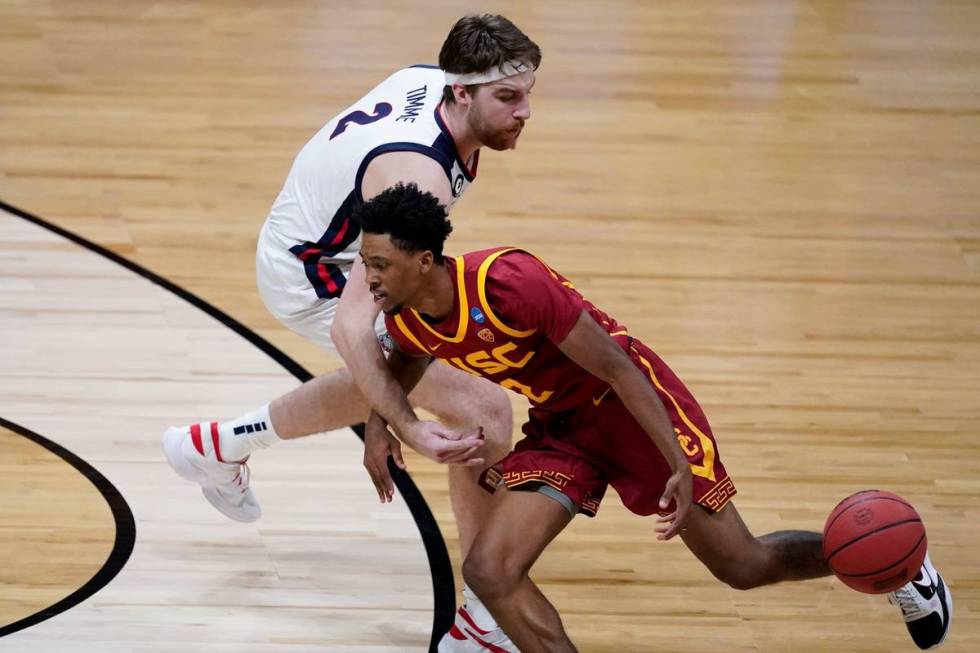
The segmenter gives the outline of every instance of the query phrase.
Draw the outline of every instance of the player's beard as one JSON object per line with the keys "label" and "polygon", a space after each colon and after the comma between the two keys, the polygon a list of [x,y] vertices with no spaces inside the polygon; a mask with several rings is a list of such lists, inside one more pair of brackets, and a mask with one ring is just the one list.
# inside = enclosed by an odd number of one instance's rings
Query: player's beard
{"label": "player's beard", "polygon": [[393,307],[388,309],[382,309],[384,314],[392,316],[397,314],[401,312],[405,305],[400,303]]}
{"label": "player's beard", "polygon": [[[494,129],[489,126],[482,113],[474,106],[469,113],[469,121],[471,130],[481,143],[493,150],[500,151],[510,149],[516,145],[516,140],[519,135],[519,130],[515,132],[513,127],[509,129]],[[524,122],[520,122],[518,129],[522,129]]]}

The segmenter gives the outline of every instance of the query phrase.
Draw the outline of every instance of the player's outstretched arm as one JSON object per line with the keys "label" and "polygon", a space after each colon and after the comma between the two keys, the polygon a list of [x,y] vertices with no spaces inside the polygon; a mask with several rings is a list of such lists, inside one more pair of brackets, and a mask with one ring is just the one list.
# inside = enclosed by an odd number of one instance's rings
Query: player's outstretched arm
{"label": "player's outstretched arm", "polygon": [[[414,449],[434,462],[472,466],[483,465],[485,460],[478,455],[484,443],[482,428],[471,434],[459,434],[446,428],[437,422],[416,421],[409,431],[400,433],[402,439]],[[406,470],[399,441],[390,433],[384,420],[377,412],[373,411],[366,425],[364,464],[377,490],[382,503],[391,501],[394,493],[394,484],[387,465],[389,455],[397,467]],[[432,359],[428,357],[418,357],[408,356],[396,348],[389,357],[388,364],[394,379],[399,383],[399,391],[406,396],[418,383]]]}
{"label": "player's outstretched arm", "polygon": [[590,373],[608,383],[612,389],[651,438],[674,472],[667,483],[660,505],[665,510],[672,499],[677,503],[674,512],[660,518],[661,523],[666,524],[658,539],[670,539],[679,531],[692,501],[692,477],[688,460],[675,437],[672,425],[661,401],[647,380],[613,339],[583,310],[570,332],[558,346],[566,356]]}
{"label": "player's outstretched arm", "polygon": [[[458,432],[434,421],[417,421],[412,424],[411,428],[403,431],[396,430],[397,434],[404,442],[423,455],[438,463],[473,466],[483,464],[484,460],[476,456],[485,442],[481,426],[471,432]],[[420,357],[406,354],[398,348],[397,343],[387,361],[393,377],[398,381],[401,391],[407,396],[419,381],[432,360],[429,356]]]}
{"label": "player's outstretched arm", "polygon": [[418,419],[407,399],[407,395],[391,373],[375,334],[374,326],[379,310],[368,288],[363,265],[358,260],[352,267],[351,273],[341,295],[335,320],[331,328],[331,336],[337,349],[351,373],[354,382],[372,408],[400,431],[408,430]]}
{"label": "player's outstretched arm", "polygon": [[[391,424],[403,441],[435,462],[471,465],[484,463],[476,455],[483,443],[482,429],[475,434],[454,433],[436,422],[420,422],[408,402],[407,396],[423,374],[429,360],[422,364],[396,350],[386,363],[375,337],[373,326],[379,311],[369,291],[362,265],[356,263],[340,300],[332,336],[359,389],[373,409],[367,424],[365,439],[365,463],[382,501],[390,500],[395,490],[386,464],[389,454],[398,466],[404,469],[399,442],[388,432],[387,425]],[[366,201],[398,183],[415,183],[421,190],[431,192],[445,207],[451,203],[452,195],[448,179],[440,164],[425,155],[415,152],[393,152],[376,157],[369,165],[362,180],[361,195]]]}
{"label": "player's outstretched arm", "polygon": [[[363,266],[356,261],[339,300],[337,313],[331,332],[332,339],[349,370],[356,385],[372,408],[401,434],[407,433],[418,420],[407,399],[407,392],[398,392],[399,386],[389,371],[374,331],[374,324],[380,310],[369,290]],[[421,190],[431,192],[446,206],[452,198],[449,181],[442,167],[431,158],[416,152],[391,152],[377,157],[367,166],[360,189],[365,202],[398,182],[415,182]]]}

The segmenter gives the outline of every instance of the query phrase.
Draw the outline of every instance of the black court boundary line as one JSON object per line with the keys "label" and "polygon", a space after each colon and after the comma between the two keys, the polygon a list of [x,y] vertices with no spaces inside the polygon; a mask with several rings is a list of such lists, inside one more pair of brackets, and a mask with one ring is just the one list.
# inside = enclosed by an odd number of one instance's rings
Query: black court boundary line
{"label": "black court boundary line", "polygon": [[[432,577],[434,605],[433,624],[429,652],[435,653],[438,640],[453,625],[456,608],[454,579],[447,548],[435,519],[423,496],[408,474],[394,466],[389,458],[389,469],[395,484],[410,510],[424,544]],[[0,199],[0,209],[56,234],[112,261],[186,301],[209,315],[248,341],[278,363],[302,383],[314,378],[309,371],[265,339],[224,312],[188,291],[141,266],[97,244],[39,217],[12,206]],[[364,424],[355,424],[350,427],[362,441],[364,437]],[[89,595],[105,585],[113,576],[109,576],[102,585],[95,587]],[[68,609],[88,596],[88,595],[61,609]],[[7,634],[5,626],[0,632],[0,636]]]}
{"label": "black court boundary line", "polygon": [[0,417],[1,426],[30,440],[61,458],[89,480],[100,493],[110,507],[115,525],[115,536],[112,550],[100,569],[82,586],[54,604],[18,621],[0,627],[0,637],[31,627],[71,608],[89,598],[109,583],[124,567],[134,549],[136,534],[135,520],[129,505],[111,482],[92,466],[74,453],[52,441],[20,425]]}

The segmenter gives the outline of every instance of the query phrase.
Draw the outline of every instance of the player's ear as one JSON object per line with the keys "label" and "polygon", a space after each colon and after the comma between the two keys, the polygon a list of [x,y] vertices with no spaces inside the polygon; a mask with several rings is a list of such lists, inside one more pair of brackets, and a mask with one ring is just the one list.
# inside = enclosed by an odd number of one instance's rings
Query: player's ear
{"label": "player's ear", "polygon": [[456,102],[462,106],[468,107],[471,102],[472,97],[465,86],[456,81],[451,88]]}
{"label": "player's ear", "polygon": [[434,262],[434,255],[430,250],[426,250],[421,253],[418,259],[419,269],[421,273],[426,273],[432,266]]}

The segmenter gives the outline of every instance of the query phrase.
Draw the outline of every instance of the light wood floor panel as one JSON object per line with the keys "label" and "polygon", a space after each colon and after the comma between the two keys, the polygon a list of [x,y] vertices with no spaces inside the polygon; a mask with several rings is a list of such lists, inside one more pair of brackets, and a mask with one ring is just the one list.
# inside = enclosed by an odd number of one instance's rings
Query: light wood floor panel
{"label": "light wood floor panel", "polygon": [[[930,549],[956,595],[956,621],[946,652],[980,651],[980,510],[980,51],[980,4],[967,0],[679,2],[588,1],[481,4],[514,18],[545,50],[529,121],[516,153],[482,155],[479,179],[455,210],[450,252],[510,243],[533,249],[664,356],[703,403],[740,492],[736,502],[752,529],[819,528],[836,501],[854,490],[877,486],[906,496],[919,508],[929,529]],[[434,60],[446,30],[465,7],[445,1],[231,3],[136,0],[97,3],[15,2],[0,6],[0,198],[108,246],[213,302],[317,372],[339,364],[275,323],[256,296],[252,258],[256,234],[298,148],[322,123],[397,67]],[[577,520],[541,561],[537,575],[583,651],[912,651],[892,608],[827,580],[736,594],[717,585],[679,545],[654,543],[649,522],[629,516],[611,495],[596,521]],[[217,353],[228,334],[160,343],[167,358],[184,362],[192,349],[202,374],[165,379],[167,400],[136,383],[118,387],[113,411],[144,426],[210,415],[231,416],[261,400],[258,385],[246,396],[232,368],[263,378],[262,362]],[[3,337],[0,350],[18,406],[70,448],[85,444],[70,432],[79,411],[99,400],[73,398],[73,385],[43,348],[12,347]],[[176,607],[157,623],[117,601],[98,615],[142,651],[169,650],[160,633],[195,623],[195,591],[183,572],[152,584],[153,570],[139,568],[142,599],[166,595]],[[64,299],[67,312],[43,314],[78,339],[54,353],[77,357],[83,379],[139,373],[140,361],[105,363],[85,327],[96,321],[82,297]],[[200,334],[196,315],[173,298],[124,295],[95,278],[91,293],[147,330],[158,326],[153,311],[162,310],[173,327]],[[255,459],[257,492],[280,505],[262,520],[289,520],[298,531],[314,523],[284,507],[295,485],[262,477],[305,460],[287,450]],[[245,551],[220,547],[232,526],[213,520],[198,535],[192,568],[217,574],[259,563]],[[217,631],[282,621],[285,641],[293,642],[295,588],[278,594],[263,614],[240,607],[213,617]],[[457,557],[444,471],[413,456],[409,463]],[[108,460],[125,475],[126,464],[159,465],[149,440],[119,437]],[[31,280],[0,278],[0,293],[36,283],[40,298],[59,283],[60,270],[36,266]],[[311,540],[283,535],[275,542],[297,556],[338,536],[319,533]],[[133,486],[145,509],[177,519],[174,507]],[[321,596],[332,589],[330,567],[303,589]],[[87,612],[63,628],[96,636]],[[330,651],[328,642],[311,636],[295,646]],[[381,627],[367,622],[346,632],[353,638]],[[131,651],[117,639],[101,643],[104,651]],[[348,491],[365,491],[354,469]]]}
{"label": "light wood floor panel", "polygon": [[[83,603],[51,619],[0,640],[0,651],[204,650],[213,644],[262,651],[292,650],[296,641],[324,651],[376,653],[426,649],[432,618],[431,574],[418,531],[403,502],[382,510],[360,464],[361,442],[347,429],[262,452],[262,468],[253,475],[266,516],[255,524],[236,524],[215,512],[196,488],[177,477],[163,459],[159,441],[165,426],[212,414],[229,414],[293,387],[296,381],[263,353],[224,326],[192,306],[113,263],[22,220],[0,213],[0,264],[4,365],[0,375],[0,415],[58,442],[100,470],[124,496],[136,518],[137,542],[129,563],[107,587]],[[16,607],[32,612],[44,589],[62,586],[107,538],[110,549],[115,527],[98,516],[107,511],[104,499],[92,490],[83,495],[74,476],[50,479],[44,461],[29,464],[4,434],[1,469],[13,468],[3,481],[5,501],[0,506],[5,555],[3,617]],[[54,502],[70,514],[59,525],[74,532],[46,538],[49,549],[13,555],[11,549],[33,546],[31,532],[16,540],[8,535],[36,524]],[[45,554],[50,568],[32,566],[31,554]],[[68,555],[76,559],[59,567],[56,562]],[[43,484],[39,489],[24,490],[28,483]]]}
{"label": "light wood floor panel", "polygon": [[109,507],[98,491],[78,470],[44,447],[0,426],[0,448],[3,452],[0,467],[0,559],[7,561],[0,573],[3,594],[0,598],[0,625],[16,622],[55,604],[83,585],[99,571],[112,549],[115,533],[115,526]]}

